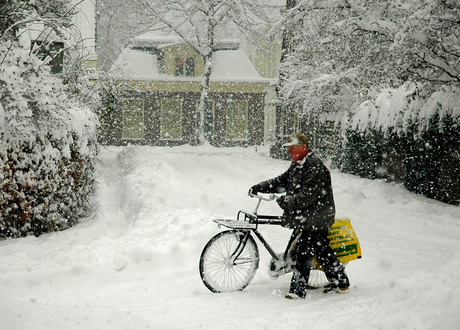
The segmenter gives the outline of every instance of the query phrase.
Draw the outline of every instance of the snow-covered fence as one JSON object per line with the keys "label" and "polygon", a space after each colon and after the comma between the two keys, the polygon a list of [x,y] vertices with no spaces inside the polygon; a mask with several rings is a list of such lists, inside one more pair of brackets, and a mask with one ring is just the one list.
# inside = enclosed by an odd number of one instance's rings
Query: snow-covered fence
{"label": "snow-covered fence", "polygon": [[66,228],[74,223],[88,210],[90,195],[93,189],[94,177],[94,162],[97,149],[96,136],[96,126],[97,120],[90,110],[69,99],[65,93],[61,82],[50,73],[49,67],[45,66],[42,61],[28,51],[8,44],[0,46],[0,58],[2,62],[0,69],[0,106],[2,119],[0,130],[0,238],[11,238],[47,232]]}

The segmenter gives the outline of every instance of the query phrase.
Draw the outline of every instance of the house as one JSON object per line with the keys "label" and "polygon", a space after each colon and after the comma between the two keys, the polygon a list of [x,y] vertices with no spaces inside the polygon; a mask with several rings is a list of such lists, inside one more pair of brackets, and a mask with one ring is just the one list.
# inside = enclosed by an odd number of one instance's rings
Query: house
{"label": "house", "polygon": [[[198,109],[204,70],[204,59],[193,47],[179,38],[162,32],[149,32],[133,39],[129,47],[124,49],[110,70],[117,81],[119,93],[114,109],[101,119],[100,143],[105,144],[119,145],[132,144],[167,146],[185,144],[195,145],[197,141]],[[264,140],[264,115],[266,90],[271,80],[261,77],[239,45],[238,40],[226,40],[217,43],[212,59],[212,71],[204,124],[206,141],[215,146],[244,146],[261,144]]]}

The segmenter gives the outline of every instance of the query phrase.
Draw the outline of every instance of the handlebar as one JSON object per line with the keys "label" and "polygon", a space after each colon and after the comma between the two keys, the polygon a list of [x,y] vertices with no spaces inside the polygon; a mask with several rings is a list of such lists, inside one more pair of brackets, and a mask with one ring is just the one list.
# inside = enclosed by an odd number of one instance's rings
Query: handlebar
{"label": "handlebar", "polygon": [[260,199],[258,200],[271,201],[275,200],[279,197],[277,195],[273,194],[271,194],[266,197],[262,195],[254,194],[248,194],[250,197]]}
{"label": "handlebar", "polygon": [[272,201],[277,199],[278,197],[277,195],[273,194],[268,195],[268,197],[262,196],[263,195],[253,194],[248,194],[250,197],[259,199],[255,208],[255,209],[253,213],[256,214],[257,214],[258,209],[262,200],[267,201]]}

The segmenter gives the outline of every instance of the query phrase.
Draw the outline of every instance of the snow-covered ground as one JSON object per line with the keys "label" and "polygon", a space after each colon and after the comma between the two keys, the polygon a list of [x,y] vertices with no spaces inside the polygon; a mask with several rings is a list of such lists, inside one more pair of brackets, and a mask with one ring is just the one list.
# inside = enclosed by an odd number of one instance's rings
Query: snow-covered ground
{"label": "snow-covered ground", "polygon": [[[325,295],[318,291],[310,293],[306,300],[292,301],[284,299],[290,280],[289,274],[273,282],[266,273],[270,256],[260,244],[261,261],[259,270],[251,284],[241,292],[214,295],[202,284],[198,270],[199,256],[206,242],[219,231],[212,218],[233,218],[239,209],[252,210],[256,202],[246,195],[251,185],[281,173],[289,166],[288,162],[269,158],[264,148],[223,148],[182,146],[173,148],[141,147],[117,147],[103,148],[100,156],[98,192],[94,199],[94,215],[67,231],[0,242],[0,329],[18,329],[222,329],[457,329],[460,321],[460,208],[430,200],[408,192],[398,185],[362,179],[333,170],[332,174],[338,217],[349,216],[361,243],[363,258],[348,264],[347,271],[353,286],[346,295]],[[290,234],[285,228],[269,226],[260,230],[276,250],[282,251]],[[281,214],[276,203],[263,203],[261,213]]]}

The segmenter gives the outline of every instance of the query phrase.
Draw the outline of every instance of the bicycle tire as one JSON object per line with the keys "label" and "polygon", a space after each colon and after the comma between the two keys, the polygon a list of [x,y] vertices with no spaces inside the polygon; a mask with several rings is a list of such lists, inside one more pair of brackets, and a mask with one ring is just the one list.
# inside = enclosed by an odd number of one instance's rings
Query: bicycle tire
{"label": "bicycle tire", "polygon": [[[211,291],[215,293],[238,291],[243,290],[252,280],[259,266],[259,251],[256,243],[252,236],[247,232],[232,230],[228,230],[219,233],[209,240],[205,246],[200,257],[200,264],[199,266],[201,279],[206,287]],[[242,238],[246,233],[249,235],[244,246],[233,264],[229,264],[229,259],[235,251],[240,243]]]}

